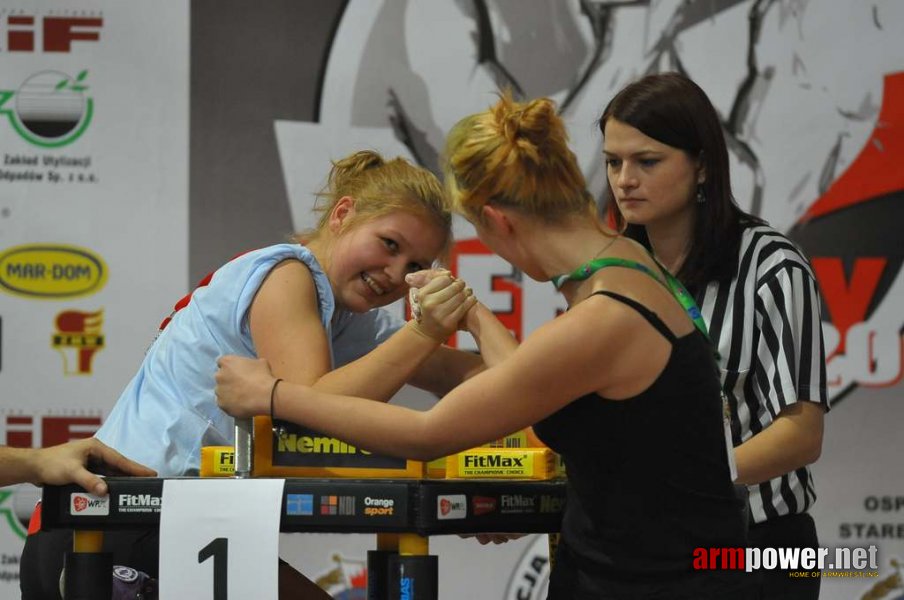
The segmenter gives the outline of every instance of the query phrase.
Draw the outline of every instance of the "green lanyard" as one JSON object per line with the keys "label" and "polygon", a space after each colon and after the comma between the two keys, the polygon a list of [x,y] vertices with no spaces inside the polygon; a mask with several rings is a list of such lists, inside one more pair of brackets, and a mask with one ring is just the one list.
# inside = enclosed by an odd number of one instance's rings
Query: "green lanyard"
{"label": "green lanyard", "polygon": [[[570,274],[559,275],[552,278],[553,285],[558,291],[567,281],[584,281],[600,269],[611,266],[619,266],[642,271],[661,283],[655,272],[642,263],[625,259],[612,257],[604,257],[592,260],[582,265]],[[662,275],[666,281],[668,289],[685,310],[695,325],[705,336],[709,338],[708,330],[700,310],[691,295],[682,283],[657,262]]]}

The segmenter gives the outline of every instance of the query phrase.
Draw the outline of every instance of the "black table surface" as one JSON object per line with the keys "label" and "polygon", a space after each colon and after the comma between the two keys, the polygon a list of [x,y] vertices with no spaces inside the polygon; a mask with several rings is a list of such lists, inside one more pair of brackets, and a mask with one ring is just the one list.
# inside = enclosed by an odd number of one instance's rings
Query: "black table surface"
{"label": "black table surface", "polygon": [[[544,533],[559,531],[565,499],[565,481],[369,479],[338,479],[286,478],[281,509],[280,531],[288,532],[378,533],[416,533],[423,535],[493,532]],[[42,529],[81,529],[94,530],[155,528],[159,525],[160,511],[164,501],[162,478],[107,477],[109,496],[99,500],[73,485],[44,487],[42,497]],[[198,481],[230,481],[223,479],[198,477]]]}

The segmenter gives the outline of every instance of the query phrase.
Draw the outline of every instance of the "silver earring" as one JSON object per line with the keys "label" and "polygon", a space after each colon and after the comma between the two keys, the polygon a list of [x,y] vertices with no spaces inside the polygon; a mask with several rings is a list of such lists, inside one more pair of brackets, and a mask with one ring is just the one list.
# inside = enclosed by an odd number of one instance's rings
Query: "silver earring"
{"label": "silver earring", "polygon": [[703,186],[699,184],[697,188],[696,199],[697,203],[701,204],[706,202],[706,198]]}

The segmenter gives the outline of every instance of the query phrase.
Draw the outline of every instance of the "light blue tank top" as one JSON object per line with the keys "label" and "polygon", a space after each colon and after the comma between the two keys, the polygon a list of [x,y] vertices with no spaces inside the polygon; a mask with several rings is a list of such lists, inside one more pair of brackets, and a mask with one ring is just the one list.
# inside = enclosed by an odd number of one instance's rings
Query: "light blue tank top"
{"label": "light blue tank top", "polygon": [[310,251],[299,244],[279,244],[242,255],[216,270],[208,285],[196,289],[187,305],[177,312],[149,349],[137,373],[125,389],[95,437],[129,457],[156,470],[161,477],[196,474],[199,468],[200,448],[205,445],[232,445],[234,438],[233,419],[218,408],[214,394],[217,357],[228,354],[256,357],[249,326],[248,313],[253,299],[266,276],[280,262],[291,258],[303,262],[311,271],[317,291],[321,321],[331,345],[333,366],[341,366],[364,355],[390,336],[402,325],[401,320],[382,309],[360,314],[337,309],[328,278]]}

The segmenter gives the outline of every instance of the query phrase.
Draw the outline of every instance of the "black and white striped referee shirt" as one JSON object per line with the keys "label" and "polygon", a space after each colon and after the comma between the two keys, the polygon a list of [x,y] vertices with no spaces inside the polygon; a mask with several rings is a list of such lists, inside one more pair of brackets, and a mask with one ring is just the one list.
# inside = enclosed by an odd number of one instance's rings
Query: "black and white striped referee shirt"
{"label": "black and white striped referee shirt", "polygon": [[[811,267],[798,248],[785,236],[768,226],[754,226],[743,231],[736,277],[728,284],[710,283],[697,299],[712,338],[719,348],[723,387],[731,405],[733,442],[736,447],[768,426],[784,407],[801,400],[814,401],[829,407],[826,385],[825,353],[821,327],[819,294]],[[803,467],[773,480],[748,487],[751,516],[758,523],[777,516],[805,512],[817,498],[809,468]]]}

